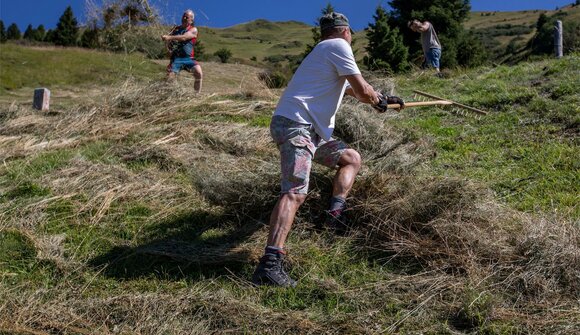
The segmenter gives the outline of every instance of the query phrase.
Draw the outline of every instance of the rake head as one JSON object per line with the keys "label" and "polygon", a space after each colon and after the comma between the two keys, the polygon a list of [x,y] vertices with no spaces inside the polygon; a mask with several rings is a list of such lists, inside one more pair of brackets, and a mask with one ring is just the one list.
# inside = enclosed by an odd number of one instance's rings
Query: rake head
{"label": "rake head", "polygon": [[464,116],[470,116],[479,119],[488,114],[488,112],[469,106],[453,101],[446,99],[424,92],[416,90],[412,90],[415,94],[415,99],[418,99],[427,103],[432,103],[433,101],[429,99],[436,99],[439,101],[445,101],[444,105],[450,106],[453,113]]}

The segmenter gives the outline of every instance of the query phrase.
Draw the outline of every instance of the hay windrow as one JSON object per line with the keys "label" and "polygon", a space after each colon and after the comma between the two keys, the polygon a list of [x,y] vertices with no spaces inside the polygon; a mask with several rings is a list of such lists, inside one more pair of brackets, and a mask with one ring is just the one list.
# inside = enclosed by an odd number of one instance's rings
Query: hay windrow
{"label": "hay windrow", "polygon": [[[466,276],[474,281],[481,281],[503,292],[521,292],[523,298],[535,301],[550,300],[552,296],[578,297],[580,293],[577,285],[580,274],[577,270],[580,247],[577,228],[570,222],[546,224],[544,219],[528,217],[500,205],[490,191],[481,186],[462,179],[437,177],[414,176],[413,166],[425,160],[432,152],[428,144],[413,136],[405,136],[402,131],[385,126],[384,121],[356,106],[346,103],[338,120],[337,133],[349,140],[370,162],[355,184],[351,198],[353,209],[351,215],[363,237],[361,245],[373,252],[380,250],[389,261],[404,259],[417,261],[422,267],[453,273],[460,277]],[[412,150],[398,152],[393,149],[403,145]],[[559,241],[559,246],[554,245],[554,241]]]}
{"label": "hay windrow", "polygon": [[10,298],[16,298],[10,306],[0,306],[0,310],[8,317],[17,321],[11,324],[0,324],[2,328],[14,331],[32,329],[68,333],[72,332],[82,334],[97,333],[135,333],[208,334],[216,330],[236,332],[240,330],[259,331],[266,328],[275,333],[315,333],[324,327],[310,320],[301,312],[270,312],[253,302],[240,303],[224,290],[209,294],[205,293],[209,287],[199,285],[188,290],[180,290],[179,295],[162,293],[135,294],[125,293],[110,297],[81,298],[64,293],[52,296],[42,291]]}

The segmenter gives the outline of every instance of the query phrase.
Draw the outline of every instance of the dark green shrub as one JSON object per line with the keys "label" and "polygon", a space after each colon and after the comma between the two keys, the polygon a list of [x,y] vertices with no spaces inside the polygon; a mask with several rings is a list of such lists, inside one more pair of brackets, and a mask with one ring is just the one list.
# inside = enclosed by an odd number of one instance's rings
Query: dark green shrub
{"label": "dark green shrub", "polygon": [[279,71],[267,71],[260,73],[258,76],[259,80],[265,83],[268,88],[281,88],[285,87],[288,83],[288,77],[283,73]]}
{"label": "dark green shrub", "polygon": [[232,54],[232,53],[229,49],[225,48],[222,48],[213,53],[215,54],[214,55],[218,57],[222,63],[227,63],[230,58],[231,58]]}

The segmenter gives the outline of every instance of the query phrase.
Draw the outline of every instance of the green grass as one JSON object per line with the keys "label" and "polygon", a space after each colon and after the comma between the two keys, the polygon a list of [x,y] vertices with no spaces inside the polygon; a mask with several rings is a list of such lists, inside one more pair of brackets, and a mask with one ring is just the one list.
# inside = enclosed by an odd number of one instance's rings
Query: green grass
{"label": "green grass", "polygon": [[80,149],[80,154],[84,157],[90,161],[95,162],[107,164],[115,164],[119,162],[119,158],[112,153],[114,153],[115,143],[112,143],[104,141],[95,141],[87,144]]}
{"label": "green grass", "polygon": [[248,23],[241,24],[228,28],[219,28],[199,27],[200,35],[199,39],[204,45],[206,54],[211,55],[219,49],[224,48],[230,49],[233,53],[232,57],[248,60],[255,56],[258,62],[262,62],[264,57],[275,55],[296,55],[302,53],[305,49],[307,43],[312,43],[311,26],[298,22],[293,21],[283,22],[270,22],[266,20],[256,20]]}
{"label": "green grass", "polygon": [[25,181],[14,188],[10,190],[3,196],[6,198],[11,200],[22,197],[41,197],[50,194],[50,190],[28,181]]}
{"label": "green grass", "polygon": [[[524,11],[494,12],[471,12],[468,19],[465,23],[465,28],[487,28],[499,25],[511,24],[512,25],[532,25],[536,23],[541,13],[545,13],[548,17],[559,11],[555,10],[526,10]],[[569,14],[565,17],[574,20],[580,18],[580,8],[577,6],[573,7],[567,6],[559,10]]]}
{"label": "green grass", "polygon": [[52,90],[55,86],[66,86],[79,87],[110,85],[121,81],[130,76],[141,78],[162,77],[162,67],[139,55],[128,55],[67,48],[33,48],[7,43],[0,48],[0,93],[24,87],[47,87]]}
{"label": "green grass", "polygon": [[29,237],[16,230],[2,230],[0,233],[0,286],[5,285],[26,285],[30,288],[47,288],[56,285],[60,276],[60,273],[55,263],[47,260],[39,260],[35,257],[37,252],[34,244]]}
{"label": "green grass", "polygon": [[580,96],[571,88],[580,86],[580,78],[570,74],[579,73],[578,56],[572,56],[567,59],[483,70],[471,78],[460,75],[444,81],[429,77],[416,81],[402,81],[401,90],[411,87],[486,110],[491,113],[479,120],[436,109],[410,111],[414,117],[400,122],[403,127],[433,138],[438,155],[425,167],[425,173],[465,177],[484,182],[504,200],[519,210],[534,212],[558,212],[569,213],[575,218],[580,218],[579,196],[580,192],[580,164],[576,158],[580,155],[577,138],[570,135],[578,127]]}
{"label": "green grass", "polygon": [[74,155],[71,151],[63,150],[56,150],[43,153],[29,160],[21,159],[11,162],[6,167],[7,173],[6,175],[8,179],[16,181],[24,181],[30,179],[36,179],[52,171],[60,168],[66,165]]}

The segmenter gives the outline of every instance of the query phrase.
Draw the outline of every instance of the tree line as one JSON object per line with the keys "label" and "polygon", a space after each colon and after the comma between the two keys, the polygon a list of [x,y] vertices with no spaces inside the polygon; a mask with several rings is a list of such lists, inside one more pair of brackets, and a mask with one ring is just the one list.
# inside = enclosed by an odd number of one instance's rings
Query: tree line
{"label": "tree line", "polygon": [[8,40],[18,40],[22,39],[32,41],[53,43],[51,44],[66,46],[72,46],[77,45],[77,39],[79,30],[78,23],[73,13],[72,9],[69,5],[60,18],[55,29],[46,30],[44,25],[40,24],[36,29],[30,24],[28,25],[23,35],[17,25],[13,23],[5,29],[4,22],[0,19],[0,42],[4,43]]}

